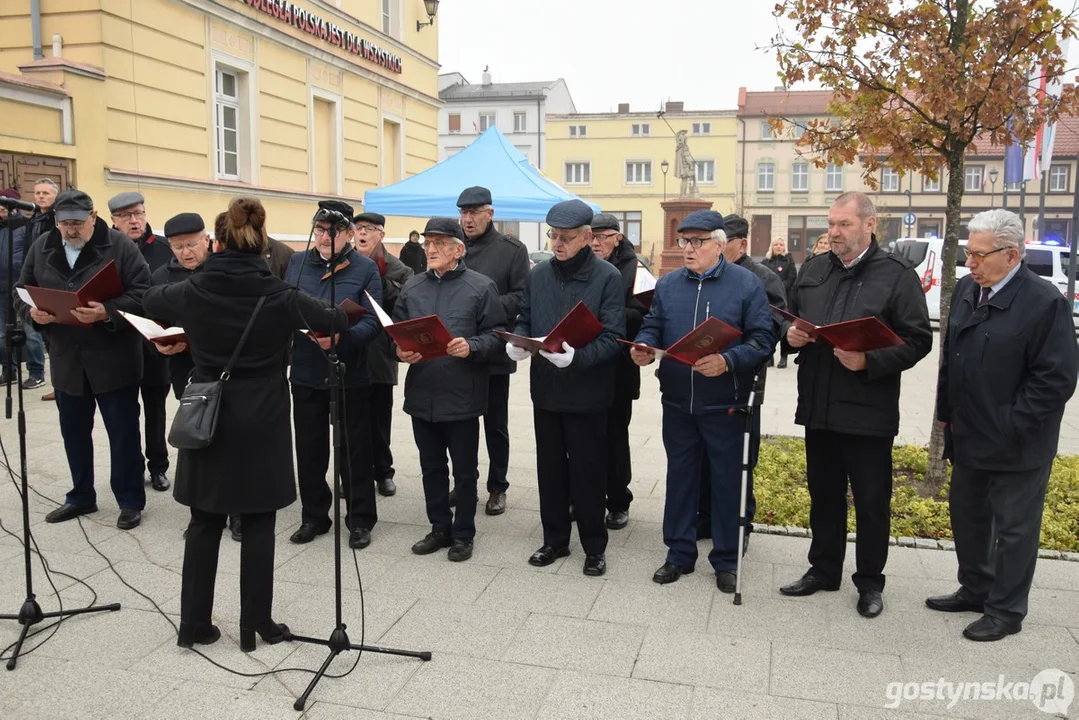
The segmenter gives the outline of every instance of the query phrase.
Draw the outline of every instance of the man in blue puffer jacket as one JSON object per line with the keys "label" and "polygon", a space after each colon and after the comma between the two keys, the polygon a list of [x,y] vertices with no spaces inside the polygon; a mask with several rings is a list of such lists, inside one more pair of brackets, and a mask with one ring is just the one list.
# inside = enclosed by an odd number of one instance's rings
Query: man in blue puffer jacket
{"label": "man in blue puffer jacket", "polygon": [[[652,347],[667,348],[712,316],[740,330],[742,335],[718,353],[702,357],[693,367],[665,358],[659,368],[663,408],[663,437],[668,463],[663,531],[668,558],[652,579],[659,584],[670,583],[693,571],[697,557],[696,526],[702,453],[706,453],[711,467],[713,549],[709,556],[721,592],[734,592],[736,579],[738,514],[743,418],[727,413],[730,408],[746,405],[755,371],[772,356],[776,339],[763,283],[753,273],[725,260],[723,252],[726,243],[723,216],[713,210],[702,210],[689,214],[678,229],[686,267],[658,280],[651,308],[635,341]],[[634,347],[630,354],[638,365],[647,365],[655,360],[653,351]]]}

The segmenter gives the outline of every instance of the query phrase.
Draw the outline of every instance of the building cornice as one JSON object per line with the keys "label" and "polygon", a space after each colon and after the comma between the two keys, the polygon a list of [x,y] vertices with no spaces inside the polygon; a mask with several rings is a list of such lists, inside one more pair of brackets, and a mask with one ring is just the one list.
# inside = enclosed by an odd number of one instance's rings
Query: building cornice
{"label": "building cornice", "polygon": [[67,89],[60,85],[28,76],[4,72],[0,72],[0,85],[7,85],[17,87],[29,92],[40,93],[45,93],[70,97],[71,93]]}
{"label": "building cornice", "polygon": [[223,180],[194,179],[160,174],[141,172],[135,170],[105,167],[105,177],[107,184],[134,184],[140,187],[149,187],[207,194],[231,193],[271,199],[310,202],[327,199],[340,199],[358,207],[362,206],[362,199],[319,193],[251,185],[246,183]]}
{"label": "building cornice", "polygon": [[105,81],[107,75],[104,69],[87,64],[75,62],[62,57],[48,57],[26,64],[17,67],[22,73],[47,72],[60,70],[82,76]]}
{"label": "building cornice", "polygon": [[[637,119],[641,118],[662,119],[657,117],[657,112],[635,112],[625,113],[610,112],[606,113],[582,113],[560,114],[547,114],[548,120],[577,120],[600,119]],[[699,111],[686,111],[674,113],[663,113],[663,117],[672,119],[679,118],[733,118],[737,117],[737,110],[703,110]]]}

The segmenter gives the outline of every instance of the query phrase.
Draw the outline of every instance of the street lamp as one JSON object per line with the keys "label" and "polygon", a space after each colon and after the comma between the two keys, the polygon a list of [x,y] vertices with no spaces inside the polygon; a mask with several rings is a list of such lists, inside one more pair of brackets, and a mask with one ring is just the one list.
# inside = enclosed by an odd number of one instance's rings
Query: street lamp
{"label": "street lamp", "polygon": [[429,21],[425,23],[417,20],[417,33],[425,26],[433,25],[435,16],[437,15],[438,6],[440,0],[423,0],[424,7],[429,20]]}
{"label": "street lamp", "polygon": [[661,170],[663,174],[664,179],[663,192],[663,199],[665,203],[667,199],[667,188],[666,184],[667,174],[669,169],[669,165],[668,160],[664,159],[661,164]]}
{"label": "street lamp", "polygon": [[995,184],[999,176],[999,172],[996,167],[989,170],[989,177],[991,184],[991,209],[995,207]]}

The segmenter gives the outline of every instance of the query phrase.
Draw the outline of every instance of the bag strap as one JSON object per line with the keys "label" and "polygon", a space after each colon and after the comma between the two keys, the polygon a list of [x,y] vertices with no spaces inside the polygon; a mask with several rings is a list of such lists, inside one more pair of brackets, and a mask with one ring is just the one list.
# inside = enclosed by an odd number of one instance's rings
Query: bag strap
{"label": "bag strap", "polygon": [[244,345],[253,326],[254,322],[266,299],[266,295],[262,295],[259,299],[237,345],[233,353],[223,371],[220,377],[221,381],[226,381],[230,378],[232,369]]}

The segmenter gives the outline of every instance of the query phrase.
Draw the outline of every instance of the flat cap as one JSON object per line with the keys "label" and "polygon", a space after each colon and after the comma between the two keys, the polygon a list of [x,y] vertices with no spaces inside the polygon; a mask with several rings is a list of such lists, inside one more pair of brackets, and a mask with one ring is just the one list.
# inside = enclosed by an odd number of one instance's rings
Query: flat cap
{"label": "flat cap", "polygon": [[319,210],[327,210],[333,212],[339,213],[345,217],[349,222],[353,222],[354,210],[352,206],[342,201],[336,200],[323,200],[318,203]]}
{"label": "flat cap", "polygon": [[725,233],[728,239],[733,239],[748,238],[749,230],[749,225],[747,220],[741,216],[736,214],[731,214],[723,217],[723,224]]}
{"label": "flat cap", "polygon": [[546,218],[546,224],[553,228],[564,229],[572,229],[588,225],[592,222],[593,214],[592,208],[578,198],[557,203],[548,211]]}
{"label": "flat cap", "polygon": [[166,238],[202,232],[206,229],[202,217],[196,213],[181,213],[167,220],[164,225],[163,231]]}
{"label": "flat cap", "polygon": [[356,224],[363,223],[377,225],[383,227],[385,226],[385,217],[379,213],[368,212],[355,216],[352,221]]}
{"label": "flat cap", "polygon": [[457,207],[462,207],[491,205],[493,202],[490,190],[481,186],[474,186],[465,189],[460,195],[457,202]]}
{"label": "flat cap", "polygon": [[20,194],[17,190],[13,189],[5,189],[0,191],[0,197],[4,197],[18,200],[21,198]]}
{"label": "flat cap", "polygon": [[55,221],[59,222],[72,220],[81,222],[86,220],[93,210],[93,202],[89,195],[81,191],[75,190],[69,190],[58,194],[53,206]]}
{"label": "flat cap", "polygon": [[712,210],[699,210],[692,213],[686,217],[678,228],[678,232],[682,232],[686,230],[699,230],[711,232],[718,229],[724,229],[724,217],[719,213]]}
{"label": "flat cap", "polygon": [[592,230],[613,230],[617,232],[621,232],[620,224],[618,220],[613,214],[600,212],[594,215],[590,223]]}
{"label": "flat cap", "polygon": [[462,241],[464,240],[464,234],[460,225],[457,220],[445,217],[435,217],[428,221],[422,234],[426,237],[430,235],[442,235],[456,238]]}
{"label": "flat cap", "polygon": [[120,210],[129,207],[139,204],[145,203],[144,197],[140,192],[133,191],[116,194],[108,202],[108,208],[110,213],[114,214]]}

